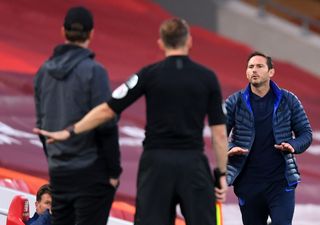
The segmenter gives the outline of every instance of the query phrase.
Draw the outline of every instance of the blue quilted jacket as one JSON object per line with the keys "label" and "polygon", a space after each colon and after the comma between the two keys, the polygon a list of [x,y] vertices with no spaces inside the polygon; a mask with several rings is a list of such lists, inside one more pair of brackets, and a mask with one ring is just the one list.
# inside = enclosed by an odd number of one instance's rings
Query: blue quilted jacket
{"label": "blue quilted jacket", "polygon": [[[273,133],[277,144],[284,142],[290,143],[295,150],[295,153],[282,153],[286,164],[285,177],[289,186],[294,185],[300,182],[300,176],[294,154],[301,154],[309,147],[312,141],[312,131],[309,121],[301,103],[295,95],[287,90],[281,89],[271,80],[270,83],[272,89],[276,95],[276,100],[274,104],[273,123]],[[255,136],[254,118],[249,99],[250,91],[250,86],[248,85],[246,89],[240,91],[233,94],[226,100],[227,118],[227,126],[228,136],[231,132],[229,143],[229,150],[232,148],[237,146],[249,150],[249,155]],[[237,155],[235,156],[230,156],[228,162],[228,169],[227,182],[231,186],[240,173],[247,159],[247,155]]]}

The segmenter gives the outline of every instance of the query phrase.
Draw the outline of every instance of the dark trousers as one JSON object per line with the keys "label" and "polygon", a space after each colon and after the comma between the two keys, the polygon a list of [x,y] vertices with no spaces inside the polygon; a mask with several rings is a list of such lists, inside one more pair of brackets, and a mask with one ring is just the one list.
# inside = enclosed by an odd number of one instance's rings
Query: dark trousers
{"label": "dark trousers", "polygon": [[108,183],[108,179],[107,177],[103,180],[96,174],[91,174],[91,177],[85,172],[75,175],[77,176],[66,176],[50,177],[50,182],[52,189],[52,225],[88,225],[92,224],[97,225],[106,225],[108,219],[109,213],[115,194],[115,188]]}
{"label": "dark trousers", "polygon": [[273,225],[291,225],[293,217],[295,204],[295,187],[288,187],[285,181],[280,181],[267,184],[253,184],[243,185],[240,187],[235,186],[235,192],[239,200],[239,204],[242,216],[243,224],[246,225],[266,225],[268,216],[270,216]]}
{"label": "dark trousers", "polygon": [[143,153],[141,157],[138,174],[136,208],[135,220],[134,225],[174,225],[176,214],[176,205],[179,204],[187,225],[216,225],[214,184],[207,158],[202,152],[196,151],[158,150],[150,150]]}

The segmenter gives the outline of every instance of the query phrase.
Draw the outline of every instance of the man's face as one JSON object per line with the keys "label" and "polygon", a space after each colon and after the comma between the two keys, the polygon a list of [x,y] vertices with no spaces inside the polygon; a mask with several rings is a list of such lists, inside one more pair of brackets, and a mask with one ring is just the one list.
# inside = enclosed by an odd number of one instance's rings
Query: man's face
{"label": "man's face", "polygon": [[36,204],[36,212],[39,214],[43,214],[47,208],[48,209],[51,210],[52,198],[49,194],[45,193],[46,194],[43,194],[40,201],[36,201],[35,206]]}
{"label": "man's face", "polygon": [[269,84],[270,79],[274,74],[274,69],[269,70],[267,64],[267,60],[265,57],[259,56],[253,56],[248,62],[246,73],[247,78],[252,86],[257,87],[257,88]]}

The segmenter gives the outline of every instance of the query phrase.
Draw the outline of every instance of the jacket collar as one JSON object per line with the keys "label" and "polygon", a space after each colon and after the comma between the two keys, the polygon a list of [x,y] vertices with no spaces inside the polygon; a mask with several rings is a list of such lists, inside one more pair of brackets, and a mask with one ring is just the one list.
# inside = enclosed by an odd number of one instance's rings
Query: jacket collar
{"label": "jacket collar", "polygon": [[[270,80],[270,86],[276,97],[276,100],[274,104],[274,111],[278,108],[280,101],[282,97],[282,92],[280,88],[278,86],[274,81]],[[251,91],[250,84],[248,84],[246,88],[241,91],[241,95],[248,108],[249,108],[251,112],[252,110],[250,102],[250,95]]]}

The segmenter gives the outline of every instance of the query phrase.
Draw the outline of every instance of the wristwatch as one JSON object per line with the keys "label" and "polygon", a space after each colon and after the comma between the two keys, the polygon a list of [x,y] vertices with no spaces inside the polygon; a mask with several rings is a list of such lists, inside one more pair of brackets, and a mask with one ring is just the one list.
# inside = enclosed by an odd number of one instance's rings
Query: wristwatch
{"label": "wristwatch", "polygon": [[219,168],[215,168],[214,171],[214,175],[219,178],[222,176],[226,176],[227,173],[225,172],[221,172]]}
{"label": "wristwatch", "polygon": [[64,129],[69,132],[70,136],[68,137],[70,138],[76,135],[75,130],[74,132],[75,126],[73,125],[71,125],[66,128]]}
{"label": "wristwatch", "polygon": [[214,181],[215,179],[214,183],[215,187],[221,188],[220,179],[220,177],[225,176],[226,176],[226,172],[221,172],[219,168],[215,168],[213,171],[214,175]]}

